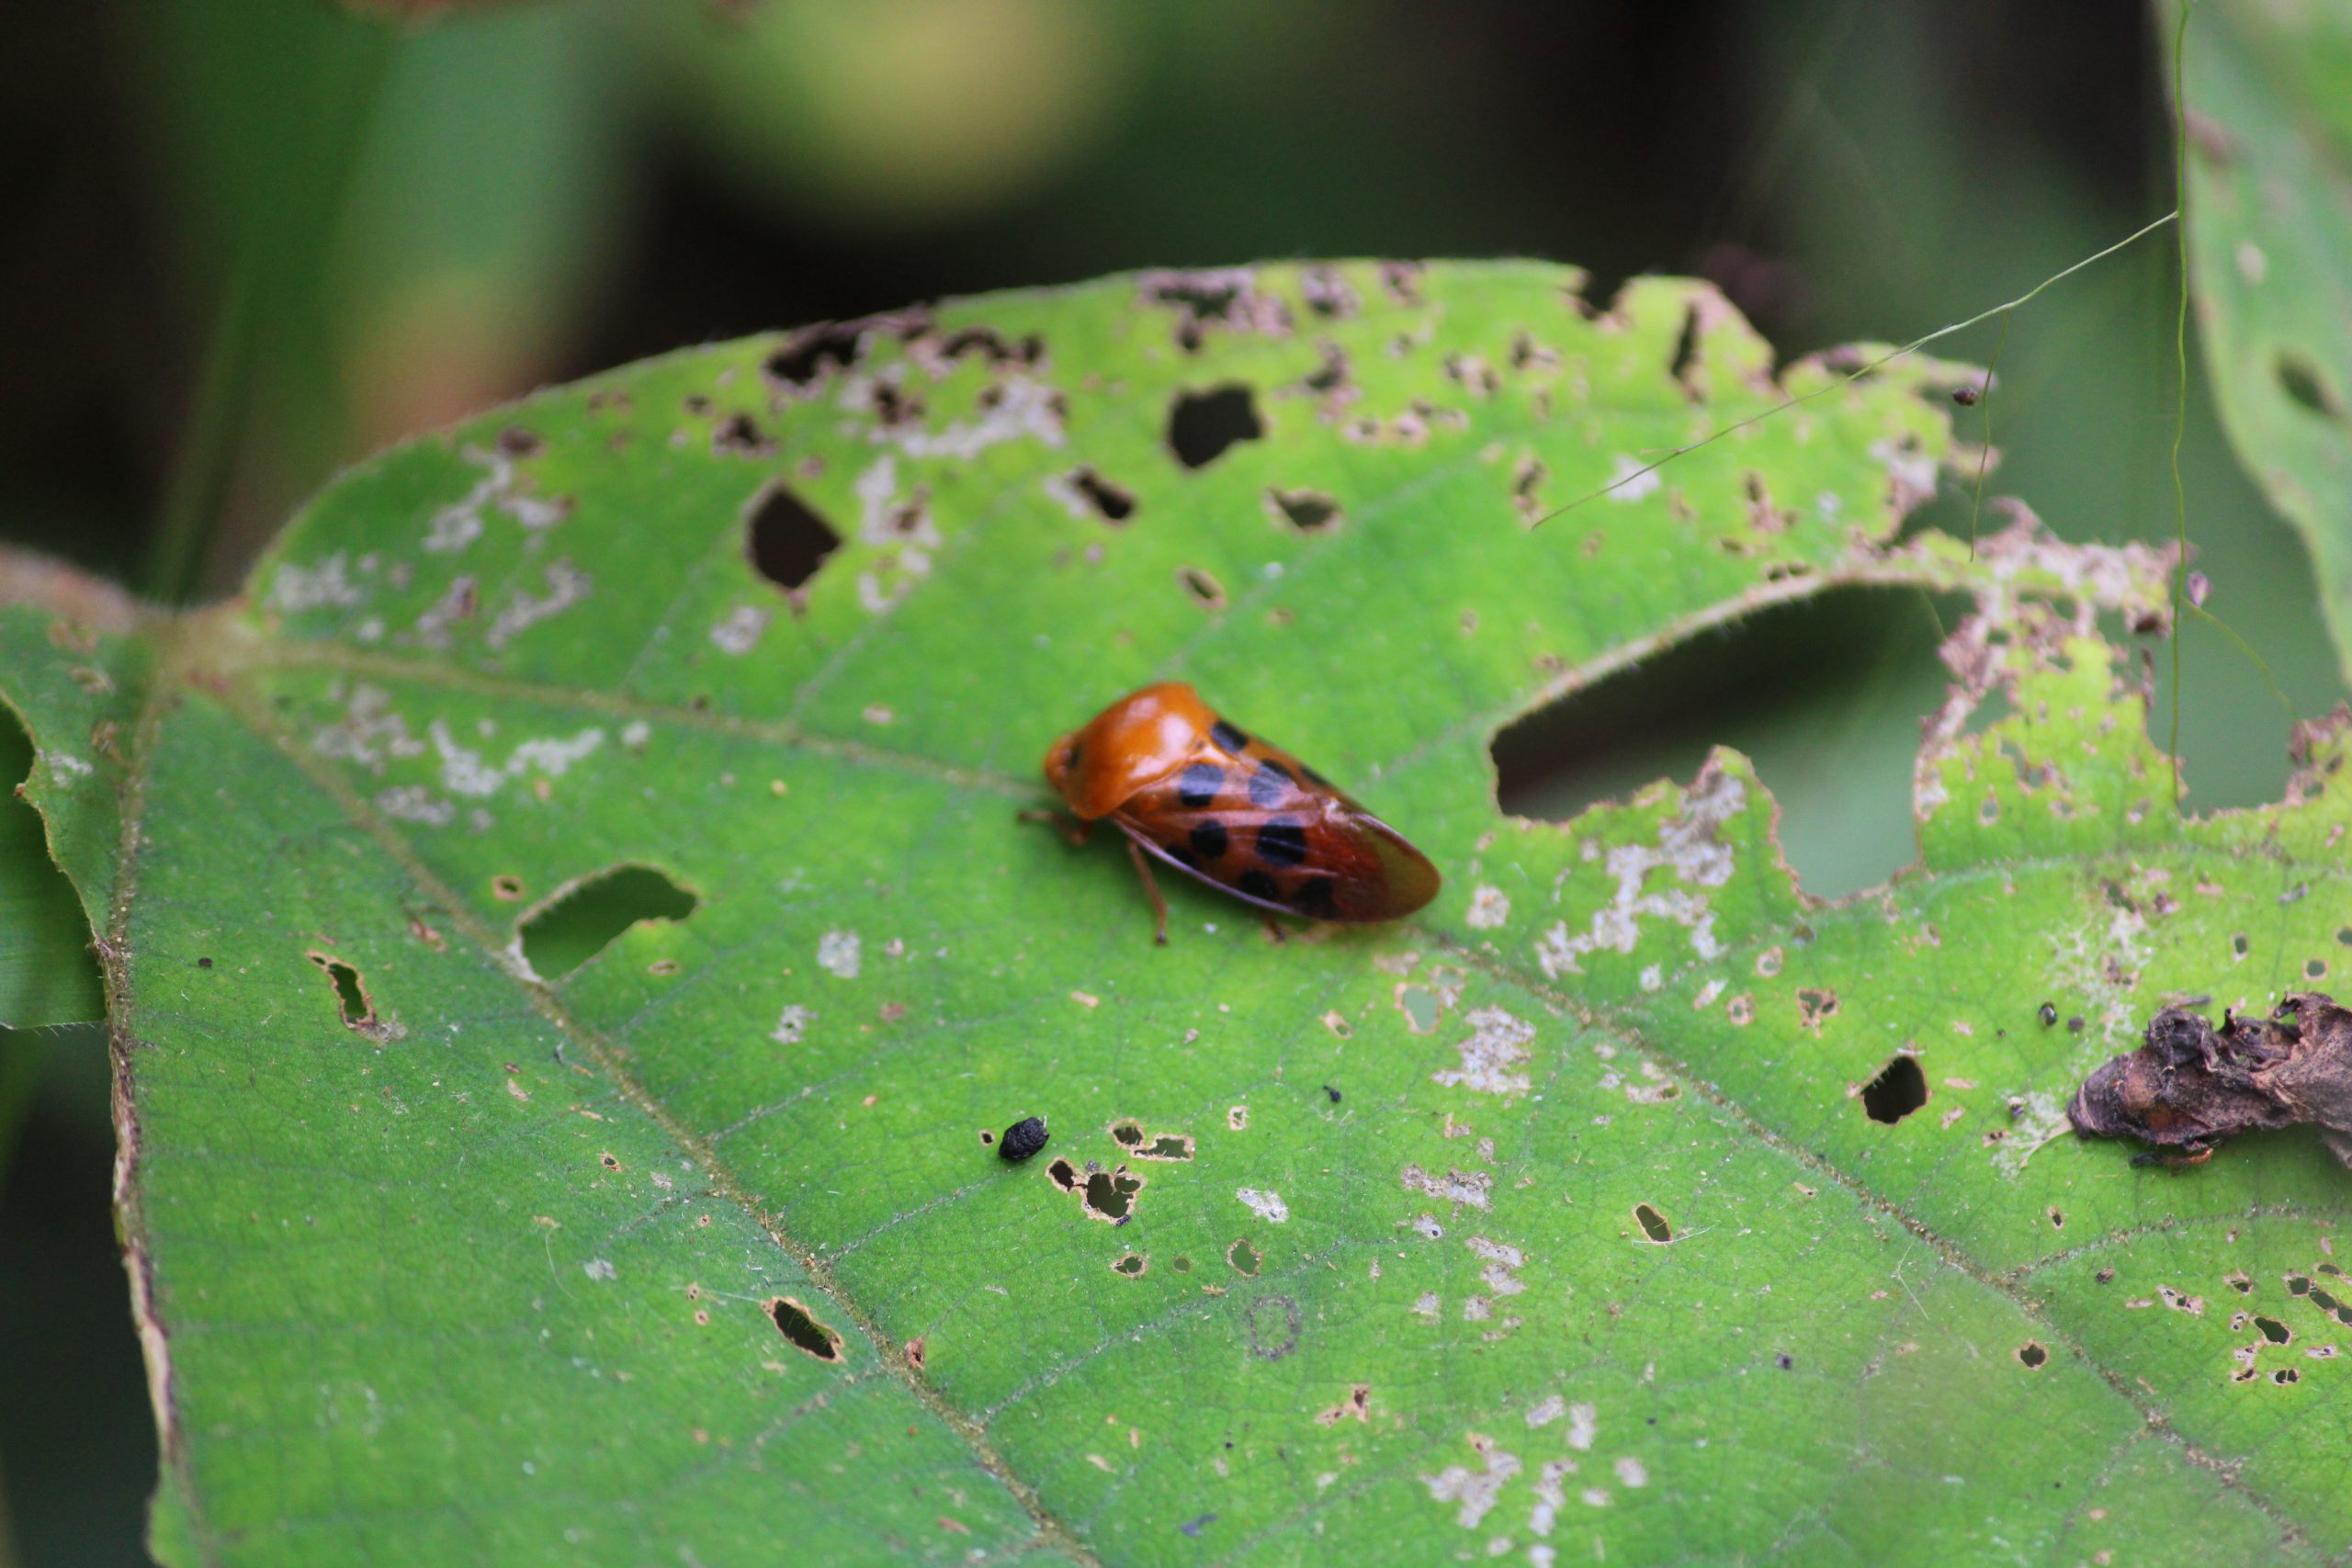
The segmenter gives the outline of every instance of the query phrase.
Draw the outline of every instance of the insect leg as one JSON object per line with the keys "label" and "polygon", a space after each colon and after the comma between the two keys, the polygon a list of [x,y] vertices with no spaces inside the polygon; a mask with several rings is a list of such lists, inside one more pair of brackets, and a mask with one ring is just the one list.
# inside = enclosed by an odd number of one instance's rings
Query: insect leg
{"label": "insect leg", "polygon": [[1082,846],[1088,840],[1092,826],[1091,822],[1050,809],[1030,808],[1016,812],[1016,819],[1023,822],[1044,823],[1055,826],[1066,841],[1073,847]]}
{"label": "insect leg", "polygon": [[1125,840],[1125,848],[1151,903],[1156,921],[1155,944],[1163,946],[1167,944],[1167,908],[1145,854],[1132,838]]}

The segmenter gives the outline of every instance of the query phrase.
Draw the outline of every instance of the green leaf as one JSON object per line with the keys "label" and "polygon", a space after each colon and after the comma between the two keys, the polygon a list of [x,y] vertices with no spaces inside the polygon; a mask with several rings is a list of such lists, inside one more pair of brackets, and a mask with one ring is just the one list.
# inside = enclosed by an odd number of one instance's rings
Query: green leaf
{"label": "green leaf", "polygon": [[[2178,819],[2123,628],[2162,629],[2163,557],[2056,543],[2022,513],[1977,548],[1898,525],[1951,460],[1950,367],[1906,360],[1845,385],[1817,361],[1786,367],[1702,285],[1644,278],[1597,314],[1563,268],[1349,265],[1114,279],[688,352],[537,398],[350,473],[296,522],[240,603],[99,645],[129,712],[120,759],[40,799],[114,956],[128,1245],[169,1458],[155,1542],[169,1562],[935,1560],[1175,1561],[2238,1559],[2350,1546],[2330,1244],[2344,1174],[2305,1136],[2253,1140],[2191,1174],[2133,1168],[2124,1147],[2061,1138],[2064,1095],[2168,997],[2256,1009],[2346,959],[2345,719],[2307,729],[2295,790],[2275,808]],[[1922,863],[1855,900],[1808,899],[1778,856],[1772,802],[1737,753],[1557,826],[1499,815],[1487,745],[1500,725],[1758,605],[1857,583],[1972,594],[1917,769]],[[1448,885],[1411,923],[1270,935],[1245,908],[1179,885],[1162,949],[1122,855],[1028,820],[1048,741],[1128,687],[1179,677],[1340,781],[1431,853]],[[98,717],[37,611],[0,612],[0,671],[45,758]],[[1541,524],[1543,514],[1781,399],[1820,394]],[[986,1139],[1031,1113],[1054,1129],[1044,1156],[1008,1167]]]}
{"label": "green leaf", "polygon": [[2302,535],[2314,558],[2324,611],[2345,671],[2352,673],[2352,17],[2341,6],[2200,6],[2193,10],[2186,48],[2188,235],[2200,332],[2225,429],[2244,465],[2274,505]]}

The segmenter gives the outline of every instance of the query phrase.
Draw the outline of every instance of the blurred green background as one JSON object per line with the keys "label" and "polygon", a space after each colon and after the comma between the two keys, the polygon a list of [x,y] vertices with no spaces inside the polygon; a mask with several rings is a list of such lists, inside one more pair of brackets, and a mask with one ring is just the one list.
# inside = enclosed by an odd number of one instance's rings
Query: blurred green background
{"label": "blurred green background", "polygon": [[[125,0],[0,8],[0,538],[49,551],[167,599],[223,594],[291,507],[345,461],[536,386],[682,344],[985,288],[1070,281],[1121,268],[1340,254],[1549,256],[1591,268],[1597,299],[1642,271],[1712,277],[1788,355],[1855,339],[1905,340],[2015,296],[2172,206],[2167,123],[2151,14],[2132,0],[1939,5],[1921,0],[1431,4],[1390,0],[667,0],[339,8],[320,0]],[[1809,890],[1834,897],[1876,883],[1908,860],[1910,751],[1941,683],[1932,649],[1956,605],[1857,592],[1709,637],[1513,729],[1498,751],[1506,806],[1555,817],[1737,745],[1783,802],[1788,854]],[[154,1445],[107,1201],[111,1149],[103,1040],[88,1028],[0,1037],[0,1565],[138,1562]],[[1998,363],[1993,491],[2021,494],[2074,540],[2169,539],[2175,241],[2166,230],[1939,351]],[[2313,715],[2340,695],[2303,551],[2238,473],[2192,380],[2186,455],[2190,531],[2219,615],[2268,668],[2195,623],[2183,639],[2182,747],[2193,807],[2272,798],[2285,779],[2288,708]],[[0,720],[0,772],[23,776],[24,738]],[[1930,510],[1964,530],[1969,498],[1955,488]]]}

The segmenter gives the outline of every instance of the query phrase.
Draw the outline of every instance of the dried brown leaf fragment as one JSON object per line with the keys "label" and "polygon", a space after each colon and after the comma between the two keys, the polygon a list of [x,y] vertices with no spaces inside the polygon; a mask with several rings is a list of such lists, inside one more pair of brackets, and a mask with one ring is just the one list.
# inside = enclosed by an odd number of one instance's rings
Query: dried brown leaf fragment
{"label": "dried brown leaf fragment", "polygon": [[2241,1018],[2225,1011],[2220,1029],[2187,1008],[2165,1008],[2152,1019],[2140,1049],[2105,1063],[2089,1076],[2068,1106],[2069,1120],[2085,1135],[2133,1137],[2154,1146],[2134,1163],[2195,1164],[2210,1156],[2218,1143],[2243,1133],[2313,1124],[2341,1161],[2352,1167],[2352,1014],[2322,992],[2290,994],[2267,1020]]}

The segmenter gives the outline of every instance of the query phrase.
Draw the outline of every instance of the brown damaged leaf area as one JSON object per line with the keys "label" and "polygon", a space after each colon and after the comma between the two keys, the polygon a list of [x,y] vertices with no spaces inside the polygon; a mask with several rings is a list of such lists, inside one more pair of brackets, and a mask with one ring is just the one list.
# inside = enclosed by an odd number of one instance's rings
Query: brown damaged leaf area
{"label": "brown damaged leaf area", "polygon": [[2187,1165],[2203,1162],[2221,1142],[2242,1134],[2313,1124],[2339,1160],[2352,1167],[2352,1013],[2322,992],[2289,995],[2268,1018],[2256,1021],[2225,1013],[2220,1029],[2187,1008],[2165,1008],[2150,1021],[2142,1047],[2096,1068],[2068,1105],[2074,1129],[2086,1136],[2134,1137],[2155,1147],[2134,1156],[2133,1164]]}

